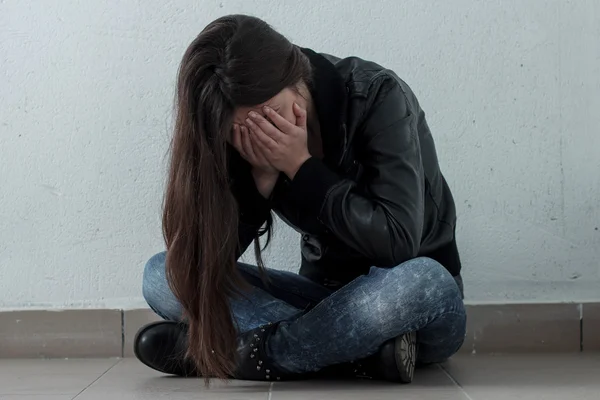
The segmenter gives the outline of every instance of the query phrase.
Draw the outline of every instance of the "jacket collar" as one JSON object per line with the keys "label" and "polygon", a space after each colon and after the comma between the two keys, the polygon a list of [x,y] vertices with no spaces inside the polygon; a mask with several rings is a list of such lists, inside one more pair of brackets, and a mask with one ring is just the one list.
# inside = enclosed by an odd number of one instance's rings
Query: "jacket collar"
{"label": "jacket collar", "polygon": [[313,68],[312,84],[310,89],[317,112],[320,125],[325,163],[332,168],[337,168],[342,159],[346,145],[346,131],[344,122],[345,118],[344,111],[346,107],[347,95],[347,91],[345,83],[342,76],[331,62],[321,55],[308,48],[301,48],[301,50],[309,59]]}

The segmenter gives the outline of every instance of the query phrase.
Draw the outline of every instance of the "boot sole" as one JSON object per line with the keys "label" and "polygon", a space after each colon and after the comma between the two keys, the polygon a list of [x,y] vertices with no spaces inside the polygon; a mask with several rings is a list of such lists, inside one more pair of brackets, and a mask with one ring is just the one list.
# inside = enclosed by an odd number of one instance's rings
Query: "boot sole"
{"label": "boot sole", "polygon": [[418,348],[416,332],[411,332],[400,336],[395,339],[395,357],[399,375],[399,382],[407,384],[413,381]]}

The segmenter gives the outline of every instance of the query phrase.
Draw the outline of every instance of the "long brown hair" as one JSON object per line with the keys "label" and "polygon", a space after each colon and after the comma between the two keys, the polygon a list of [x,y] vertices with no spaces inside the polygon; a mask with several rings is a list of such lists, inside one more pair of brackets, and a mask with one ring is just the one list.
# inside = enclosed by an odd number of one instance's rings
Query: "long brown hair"
{"label": "long brown hair", "polygon": [[[231,191],[231,173],[228,168],[232,150],[227,141],[236,107],[260,105],[284,89],[310,79],[310,63],[298,48],[260,19],[242,15],[232,15],[220,18],[209,24],[190,45],[184,54],[178,73],[176,103],[176,117],[171,149],[170,167],[165,197],[163,217],[163,233],[167,249],[167,276],[171,289],[182,305],[189,328],[187,356],[194,360],[202,377],[230,378],[235,368],[236,331],[232,318],[229,300],[238,293],[243,284],[236,265],[236,254],[238,247],[238,201]],[[258,264],[262,266],[257,232],[255,246]],[[270,231],[271,218],[262,231]]]}

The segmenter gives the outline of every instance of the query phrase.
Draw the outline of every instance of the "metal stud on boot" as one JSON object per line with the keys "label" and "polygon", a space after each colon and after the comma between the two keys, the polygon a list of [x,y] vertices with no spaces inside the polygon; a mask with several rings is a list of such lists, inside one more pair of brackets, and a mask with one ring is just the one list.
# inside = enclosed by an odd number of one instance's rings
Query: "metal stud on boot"
{"label": "metal stud on boot", "polygon": [[270,323],[245,333],[238,338],[237,365],[234,375],[235,379],[245,380],[266,381],[276,381],[294,379],[298,379],[300,375],[287,373],[276,367],[267,355],[265,349],[267,341],[277,328],[277,324]]}

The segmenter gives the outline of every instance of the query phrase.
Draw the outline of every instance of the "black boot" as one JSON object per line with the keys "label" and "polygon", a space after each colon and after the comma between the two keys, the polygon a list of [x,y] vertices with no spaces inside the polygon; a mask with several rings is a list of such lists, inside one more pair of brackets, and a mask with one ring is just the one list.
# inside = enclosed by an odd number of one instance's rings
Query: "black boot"
{"label": "black boot", "polygon": [[[187,335],[188,329],[187,325],[169,321],[162,321],[146,325],[137,333],[134,343],[134,353],[139,360],[149,367],[163,373],[187,377],[199,375],[193,362],[185,357],[187,346]],[[293,377],[297,380],[300,376],[287,373],[280,369],[275,367],[267,355],[265,349],[265,343],[276,328],[275,324],[269,324],[255,329],[240,335],[237,341],[238,346],[236,364],[236,370],[232,378],[244,380],[274,381],[287,380]]]}
{"label": "black boot", "polygon": [[278,324],[268,324],[242,334],[238,339],[237,360],[236,370],[233,378],[243,380],[272,381],[293,380],[305,378],[309,375],[289,373],[275,366],[270,358],[268,357],[265,349],[267,341],[277,328]]}
{"label": "black boot", "polygon": [[411,332],[399,336],[384,343],[374,355],[357,361],[335,365],[322,369],[318,374],[320,378],[351,379],[357,378],[383,380],[401,383],[411,383],[413,379],[418,347],[415,332]]}
{"label": "black boot", "polygon": [[416,332],[411,332],[399,336],[384,343],[376,354],[356,363],[358,371],[361,372],[364,377],[402,383],[411,383],[413,379],[418,350],[417,337]]}
{"label": "black boot", "polygon": [[186,377],[194,376],[198,376],[197,370],[193,362],[185,357],[187,346],[187,325],[170,321],[160,321],[145,326],[140,329],[136,335],[134,342],[134,352],[137,358],[145,365],[162,373]]}
{"label": "black boot", "polygon": [[[408,383],[412,381],[417,353],[416,333],[409,333],[399,336],[384,343],[376,354],[362,360],[327,367],[315,374],[292,374],[277,368],[266,354],[265,348],[266,342],[276,329],[277,324],[269,324],[245,333],[238,338],[237,363],[234,379],[270,381],[305,379],[313,377],[320,378],[336,378],[340,379],[359,378],[386,380],[395,382]],[[149,367],[163,373],[187,377],[199,375],[193,362],[185,357],[187,346],[187,325],[169,321],[162,321],[146,325],[137,333],[134,343],[134,353],[139,360]]]}

